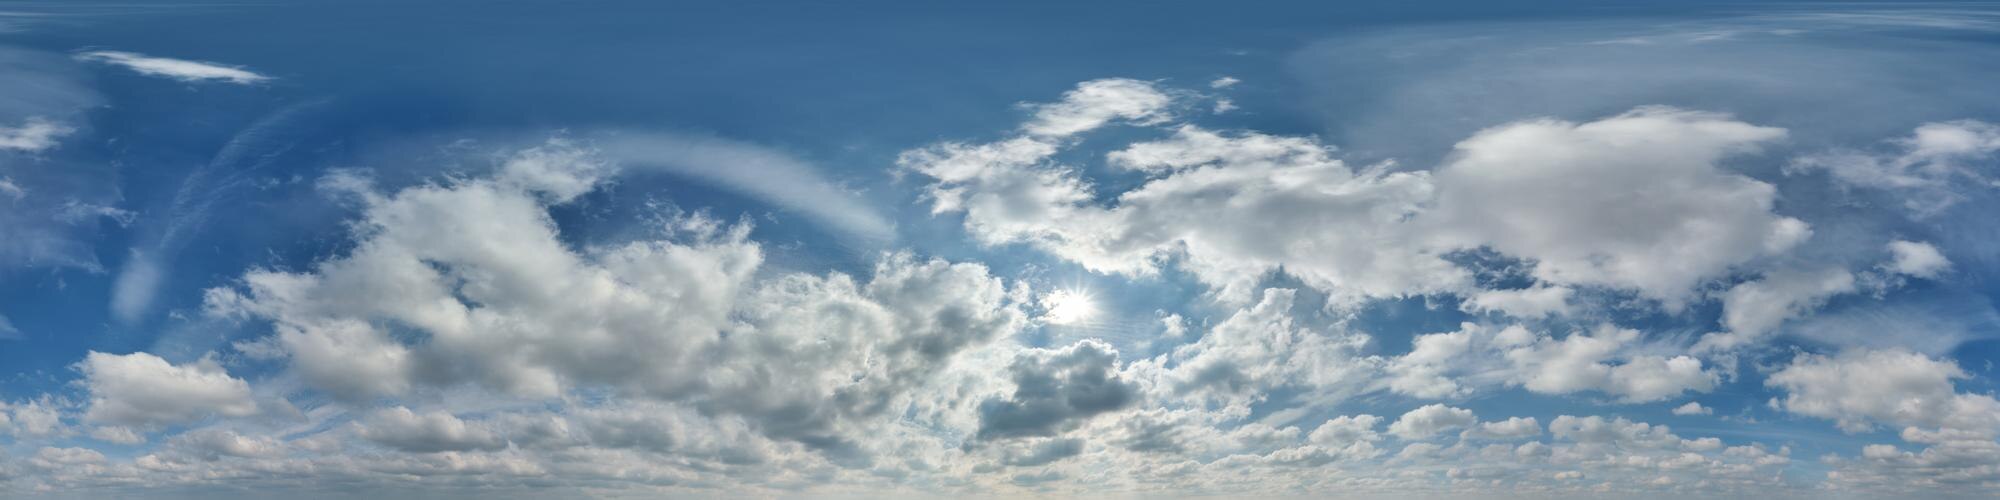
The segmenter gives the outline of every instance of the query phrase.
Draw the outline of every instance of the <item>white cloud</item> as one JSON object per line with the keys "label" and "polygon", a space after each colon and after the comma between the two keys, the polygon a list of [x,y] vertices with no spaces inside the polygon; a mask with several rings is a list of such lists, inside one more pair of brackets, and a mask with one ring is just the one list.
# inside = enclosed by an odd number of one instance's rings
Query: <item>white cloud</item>
{"label": "white cloud", "polygon": [[1787,167],[1787,173],[1826,171],[1839,185],[1896,191],[1907,209],[1919,215],[1933,215],[1963,200],[1966,185],[1990,189],[1995,186],[1995,180],[1977,168],[1980,163],[1993,158],[2000,149],[2000,126],[1976,120],[1926,123],[1916,128],[1910,136],[1892,141],[1898,151],[1875,153],[1852,150],[1842,150],[1800,157]]}
{"label": "white cloud", "polygon": [[400,450],[421,453],[499,449],[506,446],[507,442],[489,429],[472,425],[445,411],[432,411],[419,414],[405,407],[395,407],[374,411],[358,423],[357,435],[366,440]]}
{"label": "white cloud", "polygon": [[1519,318],[1534,319],[1552,316],[1567,316],[1575,310],[1570,301],[1575,294],[1573,288],[1558,286],[1537,286],[1529,288],[1496,290],[1482,290],[1474,293],[1461,304],[1461,308],[1469,312],[1500,313]]}
{"label": "white cloud", "polygon": [[1699,415],[1709,415],[1713,414],[1713,409],[1702,405],[1699,402],[1691,401],[1683,405],[1674,408],[1671,413],[1674,415],[1684,416]]}
{"label": "white cloud", "polygon": [[1542,429],[1535,417],[1511,417],[1506,420],[1481,423],[1465,431],[1462,436],[1467,438],[1476,439],[1507,440],[1522,439],[1541,435]]}
{"label": "white cloud", "polygon": [[35,438],[65,435],[71,432],[62,422],[62,417],[55,402],[44,399],[12,404],[0,403],[0,429],[4,429],[17,438]]}
{"label": "white cloud", "polygon": [[246,436],[230,430],[218,428],[204,428],[177,435],[169,441],[168,447],[173,450],[206,460],[214,460],[226,457],[265,459],[274,458],[285,452],[284,445],[274,438],[266,436]]}
{"label": "white cloud", "polygon": [[1437,208],[1423,215],[1448,246],[1487,247],[1505,254],[1534,261],[1533,276],[1548,283],[1628,288],[1673,307],[1683,304],[1697,285],[1751,259],[1787,251],[1811,234],[1804,222],[1771,213],[1776,191],[1772,185],[1723,170],[1717,163],[1728,157],[1756,151],[1760,146],[1785,136],[1785,130],[1742,123],[1723,115],[1658,107],[1643,107],[1615,116],[1583,124],[1556,120],[1518,122],[1486,129],[1457,144],[1454,158],[1436,170]]}
{"label": "white cloud", "polygon": [[1410,353],[1387,360],[1387,386],[1393,392],[1428,399],[1463,396],[1482,386],[1500,384],[1523,387],[1535,393],[1556,394],[1597,391],[1629,403],[1650,402],[1692,391],[1701,392],[1713,389],[1720,377],[1693,357],[1643,354],[1651,349],[1641,341],[1639,331],[1603,324],[1591,330],[1574,332],[1560,339],[1516,326],[1496,328],[1467,323],[1459,331],[1416,336]]}
{"label": "white cloud", "polygon": [[[1720,168],[1719,163],[1785,137],[1785,130],[1746,124],[1724,115],[1659,107],[1643,107],[1586,124],[1538,119],[1492,127],[1459,143],[1451,159],[1433,172],[1395,171],[1393,163],[1353,170],[1314,138],[1216,132],[1183,123],[1167,139],[1132,143],[1105,156],[1107,166],[1145,175],[1144,181],[1121,193],[1097,193],[1082,169],[1052,162],[1069,144],[1031,134],[985,144],[943,143],[903,153],[898,165],[933,180],[927,191],[934,214],[963,213],[966,229],[984,245],[1028,244],[1097,272],[1150,275],[1172,261],[1232,302],[1248,302],[1256,280],[1280,268],[1345,305],[1372,298],[1454,292],[1477,298],[1467,307],[1482,310],[1516,309],[1523,315],[1560,313],[1573,285],[1631,290],[1676,310],[1693,298],[1695,287],[1761,258],[1785,253],[1812,234],[1805,222],[1773,213],[1775,187]],[[1440,257],[1451,252],[1481,248],[1528,260],[1540,284],[1528,291],[1476,295],[1467,271]],[[1162,122],[1160,115],[1134,111],[1063,128],[1066,136],[1101,126],[1115,117],[1143,123]],[[1072,94],[1048,109],[1097,108]]]}
{"label": "white cloud", "polygon": [[1475,414],[1469,410],[1451,407],[1440,404],[1431,404],[1407,412],[1388,427],[1388,433],[1407,440],[1420,440],[1429,438],[1445,431],[1471,426],[1477,422]]}
{"label": "white cloud", "polygon": [[0,315],[0,339],[18,339],[23,338],[22,334],[5,315]]}
{"label": "white cloud", "polygon": [[861,196],[821,176],[819,169],[806,161],[786,153],[755,145],[719,139],[655,133],[618,133],[593,136],[589,141],[605,159],[638,168],[656,167],[739,190],[773,205],[802,213],[808,218],[844,233],[877,243],[885,242],[894,237],[894,224],[887,220]]}
{"label": "white cloud", "polygon": [[1787,394],[1776,406],[1793,413],[1836,420],[1842,429],[1851,432],[1867,431],[1876,423],[1904,426],[1954,429],[1989,433],[2000,432],[2000,403],[1991,396],[1956,392],[1952,380],[1967,378],[1968,374],[1951,360],[1939,360],[1908,351],[1854,349],[1835,356],[1801,355],[1783,369],[1770,375],[1764,384],[1785,390]]}
{"label": "white cloud", "polygon": [[[758,273],[763,250],[748,239],[748,223],[725,224],[700,213],[671,218],[658,239],[572,248],[558,233],[547,211],[594,188],[608,171],[598,159],[557,142],[507,159],[493,177],[379,193],[359,182],[332,182],[363,202],[353,250],[300,272],[256,271],[246,274],[242,287],[210,290],[207,307],[216,314],[269,320],[291,370],[309,385],[349,402],[415,394],[421,389],[467,385],[530,399],[561,397],[574,391],[608,389],[622,397],[684,402],[706,414],[744,417],[760,433],[848,456],[865,451],[855,442],[886,415],[913,411],[914,393],[948,368],[956,356],[1010,335],[1025,325],[1026,290],[1008,290],[982,266],[894,254],[882,256],[865,281],[843,274]],[[971,406],[970,395],[958,400],[921,404]]]}
{"label": "white cloud", "polygon": [[[31,117],[19,126],[0,126],[0,151],[8,150],[32,153],[44,151],[53,148],[58,144],[57,140],[74,132],[74,128],[39,117]],[[6,182],[4,191],[18,199],[21,195],[21,189],[10,182]]]}
{"label": "white cloud", "polygon": [[1722,294],[1723,310],[1723,324],[1730,332],[1713,334],[1701,340],[1703,348],[1731,348],[1752,341],[1773,331],[1786,321],[1803,315],[1818,307],[1832,296],[1855,292],[1857,288],[1855,275],[1845,269],[1835,267],[1808,271],[1784,269],[1768,273],[1760,279],[1737,284]]}
{"label": "white cloud", "polygon": [[1213,80],[1209,83],[1209,87],[1215,89],[1224,89],[1232,87],[1241,82],[1241,80],[1230,76],[1224,76]]}
{"label": "white cloud", "polygon": [[1363,390],[1374,370],[1373,363],[1359,354],[1370,340],[1364,335],[1343,331],[1318,331],[1297,326],[1290,313],[1295,303],[1295,290],[1267,289],[1255,305],[1237,311],[1193,342],[1178,347],[1166,355],[1134,363],[1132,370],[1153,384],[1153,389],[1162,399],[1185,400],[1204,405],[1246,409],[1282,387],[1304,391],[1317,401],[1334,401]]}
{"label": "white cloud", "polygon": [[1309,441],[1318,445],[1333,448],[1344,447],[1359,442],[1370,442],[1379,440],[1380,436],[1375,430],[1383,420],[1380,416],[1362,414],[1362,415],[1342,416],[1327,420],[1309,434]]}
{"label": "white cloud", "polygon": [[92,439],[117,444],[133,445],[143,443],[147,441],[144,436],[125,426],[99,426],[92,429],[89,434]]}
{"label": "white cloud", "polygon": [[270,77],[236,67],[207,62],[147,56],[130,52],[114,51],[93,51],[77,54],[79,60],[99,62],[122,66],[145,75],[161,77],[192,83],[208,81],[217,81],[238,84],[253,84],[269,81]]}
{"label": "white cloud", "polygon": [[1941,273],[1951,268],[1951,262],[1934,246],[1928,243],[1897,240],[1889,243],[1887,247],[1891,252],[1892,260],[1886,265],[1889,270],[1901,274],[1921,278],[1935,278]]}
{"label": "white cloud", "polygon": [[1022,126],[1022,130],[1032,136],[1058,138],[1072,135],[1100,127],[1114,120],[1127,120],[1139,123],[1149,123],[1166,119],[1167,106],[1171,103],[1171,98],[1147,82],[1125,79],[1102,79],[1080,83],[1076,88],[1065,93],[1060,102],[1031,106],[1035,111],[1033,119]]}
{"label": "white cloud", "polygon": [[1148,173],[1150,181],[1116,196],[1116,207],[1094,206],[1089,186],[1073,169],[1045,164],[1058,147],[1025,137],[984,145],[944,144],[904,153],[900,165],[936,180],[930,189],[934,213],[964,212],[967,229],[985,244],[1027,243],[1096,271],[1141,275],[1156,273],[1162,260],[1183,256],[1182,266],[1230,300],[1248,302],[1256,279],[1280,267],[1320,289],[1337,292],[1342,300],[1455,290],[1467,284],[1466,274],[1434,254],[1415,249],[1400,225],[1428,199],[1431,189],[1425,175],[1352,170],[1314,140],[1247,133],[1233,137],[1191,126],[1182,126],[1167,140],[1132,144],[1107,156],[1107,162],[1122,169]]}
{"label": "white cloud", "polygon": [[185,365],[174,365],[157,356],[143,352],[121,355],[92,352],[77,366],[84,376],[83,383],[90,396],[89,406],[84,416],[86,420],[120,425],[149,426],[187,422],[213,415],[240,417],[254,414],[259,410],[246,381],[230,376],[211,356]]}
{"label": "white cloud", "polygon": [[[1560,340],[1542,336],[1532,344],[1507,350],[1505,357],[1513,363],[1517,372],[1515,380],[1532,392],[1560,394],[1588,390],[1594,390],[1613,395],[1626,402],[1647,402],[1668,398],[1689,391],[1704,392],[1713,389],[1720,379],[1717,375],[1704,369],[1701,361],[1688,356],[1619,355],[1619,351],[1638,340],[1640,334],[1635,330],[1617,328],[1607,324],[1588,332],[1576,332]],[[1610,364],[1617,357],[1627,358],[1620,364]]]}

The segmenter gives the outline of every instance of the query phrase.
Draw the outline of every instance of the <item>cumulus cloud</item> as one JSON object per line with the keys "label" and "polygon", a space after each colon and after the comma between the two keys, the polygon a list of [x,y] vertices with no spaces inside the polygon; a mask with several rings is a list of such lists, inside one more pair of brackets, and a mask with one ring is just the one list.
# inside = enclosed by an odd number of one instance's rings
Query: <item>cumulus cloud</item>
{"label": "cumulus cloud", "polygon": [[1659,107],[1644,107],[1589,123],[1537,119],[1485,129],[1455,146],[1453,159],[1436,170],[1437,209],[1424,215],[1447,242],[1469,247],[1480,246],[1534,261],[1533,276],[1548,283],[1603,286],[1633,290],[1674,307],[1685,302],[1696,285],[1751,259],[1788,250],[1811,234],[1804,221],[1771,213],[1777,190],[1772,185],[1724,170],[1718,164],[1722,159],[1756,151],[1760,146],[1785,136],[1785,130],[1748,124],[1724,115]]}
{"label": "cumulus cloud", "polygon": [[1719,381],[1719,375],[1704,369],[1702,361],[1689,356],[1627,355],[1623,363],[1611,364],[1622,348],[1639,339],[1639,331],[1601,325],[1592,331],[1574,333],[1560,340],[1544,337],[1530,344],[1508,350],[1505,357],[1519,370],[1515,380],[1530,391],[1557,394],[1588,390],[1594,390],[1613,395],[1626,402],[1646,402],[1664,399],[1690,391],[1704,392],[1713,389]]}
{"label": "cumulus cloud", "polygon": [[1570,301],[1575,294],[1574,288],[1559,286],[1538,286],[1529,288],[1517,289],[1483,290],[1474,293],[1461,304],[1461,308],[1469,312],[1500,313],[1519,318],[1530,319],[1567,315],[1575,310]]}
{"label": "cumulus cloud", "polygon": [[1675,415],[1685,416],[1700,415],[1712,415],[1713,409],[1702,405],[1698,402],[1691,401],[1683,405],[1674,408],[1671,413]]}
{"label": "cumulus cloud", "polygon": [[76,56],[79,60],[105,63],[124,67],[144,75],[162,77],[192,83],[213,81],[247,85],[270,81],[270,77],[237,67],[208,62],[148,56],[131,52],[113,51],[91,51],[81,53]]}
{"label": "cumulus cloud", "polygon": [[1722,294],[1724,312],[1723,323],[1730,332],[1714,334],[1702,340],[1702,348],[1728,348],[1752,341],[1771,332],[1784,322],[1802,315],[1819,306],[1833,296],[1857,291],[1856,277],[1845,269],[1835,267],[1810,271],[1780,270],[1768,274],[1760,279],[1737,284]]}
{"label": "cumulus cloud", "polygon": [[1541,435],[1542,429],[1536,418],[1532,417],[1511,417],[1506,420],[1481,423],[1466,430],[1462,435],[1467,438],[1475,439],[1506,440],[1522,439]]}
{"label": "cumulus cloud", "polygon": [[[971,235],[988,244],[1027,243],[1096,271],[1141,275],[1157,273],[1162,260],[1177,255],[1185,259],[1183,267],[1236,301],[1249,301],[1256,278],[1281,266],[1314,286],[1354,298],[1440,291],[1463,286],[1467,276],[1438,256],[1411,250],[1407,235],[1396,229],[1431,193],[1425,175],[1352,170],[1314,140],[1249,133],[1231,136],[1187,125],[1164,141],[1137,143],[1107,156],[1107,162],[1122,169],[1149,174],[1149,182],[1116,196],[1116,207],[1095,206],[1089,185],[1074,169],[1048,163],[1062,145],[1028,136],[987,144],[946,143],[903,153],[899,165],[935,180],[929,189],[935,213],[962,212]],[[1307,240],[1293,241],[1272,235],[1293,235]]]}
{"label": "cumulus cloud", "polygon": [[216,460],[228,457],[262,459],[273,458],[285,452],[284,445],[274,438],[266,436],[246,436],[231,430],[211,427],[187,432],[174,436],[167,445],[171,450],[204,460]]}
{"label": "cumulus cloud", "polygon": [[1657,401],[1690,391],[1701,392],[1713,389],[1720,376],[1705,368],[1701,360],[1685,355],[1669,357],[1647,353],[1639,331],[1603,324],[1559,338],[1515,326],[1497,328],[1467,323],[1455,332],[1419,335],[1413,339],[1410,353],[1387,360],[1387,387],[1397,393],[1432,399],[1468,394],[1482,385],[1499,384],[1522,387],[1535,393],[1566,394],[1587,391],[1601,392],[1628,403]]}
{"label": "cumulus cloud", "polygon": [[1125,79],[1104,79],[1084,82],[1064,94],[1059,102],[1030,106],[1035,112],[1032,120],[1022,126],[1022,130],[1032,136],[1058,138],[1098,128],[1114,120],[1125,120],[1141,123],[1155,122],[1166,119],[1171,98],[1148,82]]}
{"label": "cumulus cloud", "polygon": [[883,255],[866,281],[843,274],[778,274],[759,280],[762,248],[747,239],[748,223],[727,224],[699,213],[672,218],[656,238],[574,249],[559,236],[547,210],[590,191],[611,171],[598,156],[567,143],[554,143],[507,158],[491,177],[380,193],[351,178],[333,178],[327,184],[362,202],[353,250],[300,272],[252,271],[239,287],[210,289],[206,306],[214,314],[270,321],[272,339],[301,380],[348,402],[407,395],[418,389],[468,384],[519,397],[552,398],[580,389],[612,389],[624,396],[686,402],[707,413],[746,416],[760,433],[832,450],[850,450],[855,423],[908,408],[912,394],[960,353],[1011,334],[1026,324],[1019,297],[979,265],[920,259],[906,254]]}
{"label": "cumulus cloud", "polygon": [[1928,243],[1897,240],[1889,243],[1887,247],[1892,256],[1892,260],[1886,264],[1887,269],[1896,273],[1919,278],[1935,278],[1941,273],[1951,268],[1951,262],[1934,246]]}
{"label": "cumulus cloud", "polygon": [[84,376],[83,383],[90,396],[84,419],[118,425],[147,426],[188,422],[213,415],[239,417],[255,414],[259,408],[246,381],[231,376],[210,356],[191,363],[176,366],[157,356],[142,352],[123,355],[92,352],[77,366]]}
{"label": "cumulus cloud", "polygon": [[1388,426],[1388,433],[1407,440],[1422,440],[1450,430],[1471,426],[1477,422],[1475,414],[1469,410],[1451,407],[1440,404],[1431,404],[1409,411]]}
{"label": "cumulus cloud", "polygon": [[1775,406],[1793,413],[1836,420],[1840,428],[1853,433],[1871,429],[1877,423],[1928,428],[1943,428],[1992,433],[2000,430],[2000,403],[1991,396],[1956,392],[1952,381],[1970,376],[1953,361],[1935,359],[1909,351],[1856,349],[1833,356],[1808,354],[1797,357],[1790,364],[1767,378],[1764,384],[1787,391],[1785,397],[1774,400]]}
{"label": "cumulus cloud", "polygon": [[1022,436],[1047,436],[1074,425],[1075,421],[1131,405],[1138,400],[1137,386],[1119,377],[1117,351],[1100,342],[1087,340],[1059,350],[1039,349],[1024,352],[1010,365],[1009,370],[1016,389],[1006,398],[987,400],[980,405],[981,420],[978,436],[984,440]]}
{"label": "cumulus cloud", "polygon": [[1360,354],[1370,339],[1365,335],[1342,330],[1322,331],[1298,326],[1290,313],[1295,304],[1296,290],[1267,288],[1255,305],[1236,311],[1194,342],[1176,347],[1171,353],[1136,363],[1131,370],[1151,382],[1156,397],[1209,407],[1244,408],[1267,399],[1275,390],[1290,389],[1302,391],[1317,401],[1335,401],[1363,390],[1375,370],[1374,363]]}
{"label": "cumulus cloud", "polygon": [[1343,447],[1359,442],[1370,442],[1379,440],[1380,436],[1375,430],[1383,420],[1380,416],[1362,414],[1337,417],[1324,422],[1309,434],[1309,439],[1312,443],[1328,447]]}
{"label": "cumulus cloud", "polygon": [[372,442],[400,450],[421,453],[453,451],[489,450],[505,447],[507,443],[491,430],[470,424],[447,412],[437,410],[419,414],[403,406],[374,411],[359,422],[357,435]]}
{"label": "cumulus cloud", "polygon": [[[989,143],[942,143],[903,153],[898,165],[929,178],[933,213],[961,213],[972,236],[986,244],[1028,244],[1098,272],[1151,275],[1169,260],[1211,286],[1222,298],[1247,302],[1257,279],[1279,268],[1342,302],[1419,294],[1458,293],[1473,297],[1467,308],[1536,316],[1563,312],[1572,286],[1594,286],[1633,291],[1675,309],[1692,299],[1697,286],[1760,258],[1786,253],[1812,234],[1807,223],[1774,213],[1775,187],[1720,167],[1723,160],[1752,153],[1787,135],[1783,129],[1752,125],[1719,114],[1660,107],[1645,107],[1587,123],[1545,119],[1497,125],[1458,143],[1451,158],[1433,171],[1397,171],[1392,163],[1353,169],[1315,138],[1220,132],[1180,123],[1166,139],[1132,143],[1105,156],[1106,166],[1143,175],[1144,181],[1121,193],[1097,193],[1081,169],[1052,160],[1071,144],[1030,134]],[[1441,257],[1447,253],[1484,248],[1529,261],[1539,285],[1526,291],[1476,293],[1467,271]],[[1098,113],[1083,126],[1063,127],[1065,137],[1105,125],[1118,118],[1140,125],[1164,121],[1152,112]],[[1093,109],[1105,105],[1079,98],[1078,91],[1047,107]],[[1145,84],[1119,80],[1119,87]]]}

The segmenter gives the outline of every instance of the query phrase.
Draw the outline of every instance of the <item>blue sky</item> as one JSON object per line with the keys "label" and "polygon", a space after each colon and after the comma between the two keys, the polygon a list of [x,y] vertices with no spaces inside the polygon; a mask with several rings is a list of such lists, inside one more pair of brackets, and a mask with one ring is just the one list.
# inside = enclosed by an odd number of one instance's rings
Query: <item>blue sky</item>
{"label": "blue sky", "polygon": [[0,388],[0,491],[9,497],[244,497],[277,490],[306,497],[1376,496],[1381,497],[1978,497],[2000,485],[1999,313],[1993,305],[2000,124],[2000,11],[1983,3],[1283,2],[1248,7],[1186,2],[972,4],[648,2],[286,2],[198,5],[0,3]]}

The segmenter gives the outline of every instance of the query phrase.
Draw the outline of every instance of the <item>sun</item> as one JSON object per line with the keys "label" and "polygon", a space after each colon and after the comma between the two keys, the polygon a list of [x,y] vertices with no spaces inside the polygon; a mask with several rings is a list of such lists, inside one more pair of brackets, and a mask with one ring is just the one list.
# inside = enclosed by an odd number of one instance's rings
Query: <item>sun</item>
{"label": "sun", "polygon": [[1087,321],[1097,313],[1096,306],[1088,293],[1081,290],[1056,290],[1042,297],[1040,303],[1046,311],[1042,319],[1049,324],[1060,325],[1070,325]]}

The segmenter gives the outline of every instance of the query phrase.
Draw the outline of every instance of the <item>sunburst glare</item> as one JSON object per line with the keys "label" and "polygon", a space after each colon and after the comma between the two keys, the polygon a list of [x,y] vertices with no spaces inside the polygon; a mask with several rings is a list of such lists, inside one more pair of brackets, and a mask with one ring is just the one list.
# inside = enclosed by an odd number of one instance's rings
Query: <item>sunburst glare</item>
{"label": "sunburst glare", "polygon": [[1056,325],[1074,325],[1090,320],[1098,312],[1092,298],[1087,291],[1076,289],[1055,290],[1042,297],[1041,304],[1045,311],[1043,318],[1046,323]]}

